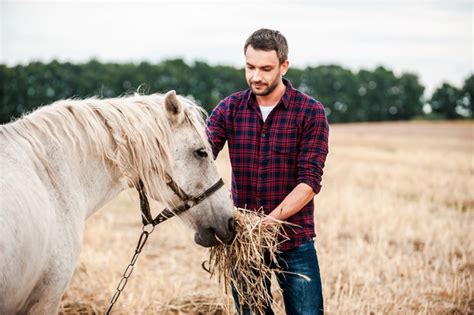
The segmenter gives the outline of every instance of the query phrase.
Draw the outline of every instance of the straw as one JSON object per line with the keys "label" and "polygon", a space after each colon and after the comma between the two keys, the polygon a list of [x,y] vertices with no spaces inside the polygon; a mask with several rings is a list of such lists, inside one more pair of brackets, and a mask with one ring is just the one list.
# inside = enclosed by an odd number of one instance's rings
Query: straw
{"label": "straw", "polygon": [[272,272],[282,272],[277,259],[278,245],[289,239],[283,235],[282,225],[288,223],[272,219],[264,221],[265,214],[237,207],[235,214],[235,238],[231,245],[220,244],[210,249],[209,260],[203,263],[203,268],[213,276],[217,274],[219,282],[227,295],[231,294],[232,288],[236,291],[240,305],[244,305],[254,312],[264,313],[266,307],[270,306],[273,301],[271,294],[266,288],[266,283],[270,283]]}

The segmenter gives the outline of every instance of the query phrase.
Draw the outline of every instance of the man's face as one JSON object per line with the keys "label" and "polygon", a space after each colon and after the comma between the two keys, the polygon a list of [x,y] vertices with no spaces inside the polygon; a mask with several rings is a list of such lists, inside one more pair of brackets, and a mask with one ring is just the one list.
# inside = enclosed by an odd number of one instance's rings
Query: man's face
{"label": "man's face", "polygon": [[275,49],[271,51],[255,50],[250,44],[245,52],[246,64],[246,79],[250,88],[255,95],[264,96],[270,94],[278,85],[281,81],[283,75],[286,74],[288,67],[288,59],[281,66]]}

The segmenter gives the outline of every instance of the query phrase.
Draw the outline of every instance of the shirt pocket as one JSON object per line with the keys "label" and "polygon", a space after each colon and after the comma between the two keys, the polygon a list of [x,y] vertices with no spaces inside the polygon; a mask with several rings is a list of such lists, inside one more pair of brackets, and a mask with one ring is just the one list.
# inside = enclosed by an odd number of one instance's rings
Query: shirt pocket
{"label": "shirt pocket", "polygon": [[298,139],[297,138],[298,133],[296,128],[280,128],[275,130],[271,133],[270,140],[270,145],[271,151],[278,153],[285,154],[296,154],[298,149],[297,146]]}

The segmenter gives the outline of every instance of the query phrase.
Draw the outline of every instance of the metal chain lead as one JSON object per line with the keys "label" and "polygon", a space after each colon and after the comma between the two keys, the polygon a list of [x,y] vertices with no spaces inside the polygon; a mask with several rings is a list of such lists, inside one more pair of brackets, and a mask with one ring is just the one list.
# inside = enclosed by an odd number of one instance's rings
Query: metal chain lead
{"label": "metal chain lead", "polygon": [[[112,297],[108,308],[105,314],[109,315],[114,305],[117,301],[120,295],[124,289],[134,269],[135,264],[138,259],[138,257],[147,241],[149,236],[154,230],[155,226],[150,224],[146,225],[143,225],[142,229],[142,233],[140,235],[134,254],[129,264],[126,268],[123,274],[121,279],[118,284],[116,291]],[[147,227],[151,225],[151,229],[148,232]]]}
{"label": "metal chain lead", "polygon": [[[171,210],[166,208],[153,219],[150,212],[149,205],[146,194],[144,190],[142,181],[140,180],[137,186],[140,199],[140,205],[142,216],[143,226],[135,252],[129,264],[126,268],[118,285],[116,291],[111,300],[108,308],[105,314],[109,315],[114,305],[123,291],[134,269],[135,264],[149,236],[154,230],[155,226],[174,216],[178,215],[192,207],[198,204],[218,190],[224,185],[222,178],[201,194],[195,197],[189,197],[172,179],[168,184],[175,193],[177,195],[182,199],[183,204]],[[151,228],[146,228],[151,226]]]}

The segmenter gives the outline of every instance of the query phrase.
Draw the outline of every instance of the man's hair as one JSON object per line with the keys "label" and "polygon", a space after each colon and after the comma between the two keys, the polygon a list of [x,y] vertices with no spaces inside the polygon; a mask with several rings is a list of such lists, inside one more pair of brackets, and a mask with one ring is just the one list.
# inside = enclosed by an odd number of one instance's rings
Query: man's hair
{"label": "man's hair", "polygon": [[249,45],[253,47],[255,50],[259,50],[270,51],[275,50],[277,54],[280,64],[281,64],[288,59],[288,46],[286,38],[277,30],[272,30],[263,28],[254,32],[246,41],[244,47],[244,54],[245,54]]}

